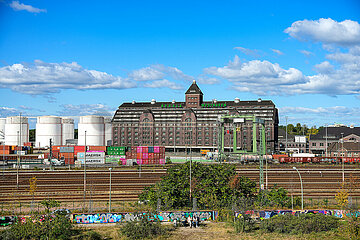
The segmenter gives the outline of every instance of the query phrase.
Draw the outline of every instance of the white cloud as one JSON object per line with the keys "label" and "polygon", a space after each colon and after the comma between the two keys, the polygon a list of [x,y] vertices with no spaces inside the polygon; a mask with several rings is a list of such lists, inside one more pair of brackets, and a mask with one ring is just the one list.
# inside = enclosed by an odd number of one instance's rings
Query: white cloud
{"label": "white cloud", "polygon": [[284,69],[280,67],[277,63],[274,64],[268,61],[263,61],[255,60],[243,63],[242,64],[236,55],[233,62],[230,61],[228,65],[223,67],[212,67],[205,69],[205,73],[227,79],[234,84],[234,88],[240,91],[249,91],[260,95],[271,94],[281,94],[279,87],[285,88],[289,85],[307,82],[306,77],[298,70],[294,68]]}
{"label": "white cloud", "polygon": [[5,107],[0,107],[0,117],[5,118],[3,117],[14,116],[19,115],[19,110],[15,109],[17,108]]}
{"label": "white cloud", "polygon": [[252,56],[255,57],[260,57],[259,51],[255,49],[253,50],[254,49],[249,49],[241,47],[234,47],[234,49],[238,50],[245,54],[246,55]]}
{"label": "white cloud", "polygon": [[203,84],[207,84],[211,85],[220,83],[220,80],[216,78],[212,77],[203,76],[199,76],[197,80],[198,83]]}
{"label": "white cloud", "polygon": [[42,9],[36,8],[30,5],[26,5],[22,3],[21,3],[18,1],[13,1],[10,3],[10,7],[15,10],[18,11],[23,11],[21,10],[27,11],[33,13],[47,12],[46,9]]}
{"label": "white cloud", "polygon": [[284,53],[279,50],[275,49],[271,49],[273,52],[279,55],[284,55]]}
{"label": "white cloud", "polygon": [[59,106],[63,109],[59,111],[58,110],[58,114],[62,116],[77,116],[92,115],[109,116],[113,116],[115,110],[108,106],[104,104],[80,104],[76,105],[70,104],[64,104]]}
{"label": "white cloud", "polygon": [[334,66],[327,61],[325,61],[319,64],[315,65],[315,68],[317,72],[327,74],[333,71],[334,70]]}
{"label": "white cloud", "polygon": [[161,72],[153,67],[146,67],[136,70],[132,71],[128,76],[133,79],[137,81],[144,81],[155,80],[159,80],[163,78],[166,74],[162,72]]}
{"label": "white cloud", "polygon": [[292,37],[302,41],[306,41],[308,40],[316,42],[320,42],[324,44],[344,46],[351,46],[360,44],[360,25],[358,22],[350,20],[345,20],[341,22],[337,22],[330,18],[326,19],[322,18],[318,20],[309,20],[297,21],[292,24],[291,27],[287,28],[284,32],[289,34]]}
{"label": "white cloud", "polygon": [[138,81],[148,81],[161,80],[167,78],[172,78],[176,80],[183,80],[192,81],[194,78],[191,76],[184,74],[182,71],[175,67],[171,67],[160,64],[154,64],[154,65],[136,70],[132,71],[128,76],[132,79]]}
{"label": "white cloud", "polygon": [[147,83],[144,84],[144,87],[153,88],[168,88],[176,90],[180,90],[184,88],[182,86],[170,81],[166,79],[162,79],[164,80],[159,80]]}
{"label": "white cloud", "polygon": [[135,87],[136,84],[126,79],[103,72],[85,69],[75,62],[69,63],[47,63],[37,60],[32,64],[14,64],[0,68],[0,88],[9,88],[15,91],[28,94],[46,94],[59,92],[63,89],[76,89],[80,90],[97,89],[122,89]]}
{"label": "white cloud", "polygon": [[301,50],[299,51],[307,57],[310,57],[311,55],[315,55],[311,52],[306,50]]}
{"label": "white cloud", "polygon": [[336,61],[339,64],[333,65],[328,60],[314,66],[318,74],[305,76],[302,72],[295,68],[283,69],[279,64],[266,61],[254,60],[242,63],[237,56],[224,67],[212,67],[204,69],[205,73],[211,76],[216,76],[228,80],[233,83],[232,88],[238,91],[251,92],[260,95],[283,95],[306,94],[322,94],[331,96],[344,95],[360,95],[360,47],[353,47],[346,53],[338,52],[327,55],[327,59]]}
{"label": "white cloud", "polygon": [[280,119],[283,119],[281,124],[285,124],[284,120],[285,116],[289,116],[290,121],[287,123],[294,123],[299,122],[307,124],[309,126],[330,124],[335,122],[342,123],[348,125],[356,123],[355,125],[359,125],[360,119],[360,108],[358,107],[332,106],[334,107],[319,107],[315,108],[301,107],[280,107],[279,110]]}

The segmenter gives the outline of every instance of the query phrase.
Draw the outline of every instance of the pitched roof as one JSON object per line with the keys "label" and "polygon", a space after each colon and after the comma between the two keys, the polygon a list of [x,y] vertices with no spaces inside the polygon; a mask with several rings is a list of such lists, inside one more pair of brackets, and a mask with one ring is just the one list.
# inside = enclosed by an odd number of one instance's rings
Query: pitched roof
{"label": "pitched roof", "polygon": [[[328,139],[333,139],[337,140],[341,138],[343,132],[343,136],[345,137],[351,134],[355,134],[359,136],[360,136],[360,127],[356,127],[352,128],[348,127],[328,127],[327,130],[327,135]],[[311,140],[324,140],[326,137],[326,129],[325,127],[321,129],[317,132],[319,133],[310,137]]]}
{"label": "pitched roof", "polygon": [[328,148],[329,151],[343,151],[342,148],[343,145],[344,150],[349,151],[360,151],[360,143],[358,142],[345,142],[343,143],[335,142],[331,144],[330,145]]}
{"label": "pitched roof", "polygon": [[193,82],[193,83],[186,92],[185,94],[199,94],[203,95],[202,91],[200,89],[196,83],[195,79]]}

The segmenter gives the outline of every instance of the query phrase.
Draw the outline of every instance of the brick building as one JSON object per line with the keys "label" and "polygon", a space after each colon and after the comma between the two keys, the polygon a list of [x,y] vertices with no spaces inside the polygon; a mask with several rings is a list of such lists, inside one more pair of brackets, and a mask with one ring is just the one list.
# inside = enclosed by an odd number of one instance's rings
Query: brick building
{"label": "brick building", "polygon": [[[202,149],[206,149],[213,150],[217,148],[218,130],[218,116],[223,115],[254,115],[265,120],[266,139],[268,152],[274,151],[277,145],[278,121],[278,111],[273,102],[270,100],[240,101],[237,97],[234,101],[218,101],[215,99],[211,101],[204,101],[202,92],[195,81],[194,81],[185,94],[185,101],[177,102],[174,100],[170,102],[157,102],[154,99],[150,102],[130,102],[121,104],[117,110],[112,120],[113,130],[113,145],[118,146],[147,146],[158,145],[165,146],[167,151],[184,151],[189,145],[195,151]],[[251,150],[252,144],[252,122],[245,121],[240,127],[242,133],[237,135],[237,145],[239,149],[246,149]],[[224,141],[228,151],[232,142],[232,133],[233,125],[228,125]]]}
{"label": "brick building", "polygon": [[[309,147],[310,153],[326,156],[326,149],[328,146],[328,156],[330,155],[329,148],[331,144],[335,144],[341,142],[343,137],[344,142],[353,142],[360,137],[360,127],[354,127],[340,126],[338,127],[331,127],[323,128],[319,130],[318,134],[310,136]],[[333,147],[331,151],[334,151]]]}

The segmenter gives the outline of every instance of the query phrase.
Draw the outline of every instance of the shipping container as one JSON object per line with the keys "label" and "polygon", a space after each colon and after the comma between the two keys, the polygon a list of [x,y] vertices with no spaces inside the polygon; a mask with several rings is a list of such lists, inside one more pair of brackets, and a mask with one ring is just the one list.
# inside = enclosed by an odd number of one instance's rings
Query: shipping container
{"label": "shipping container", "polygon": [[88,151],[99,151],[106,152],[106,146],[88,146]]}
{"label": "shipping container", "polygon": [[74,147],[60,147],[60,149],[59,149],[61,153],[74,153]]}

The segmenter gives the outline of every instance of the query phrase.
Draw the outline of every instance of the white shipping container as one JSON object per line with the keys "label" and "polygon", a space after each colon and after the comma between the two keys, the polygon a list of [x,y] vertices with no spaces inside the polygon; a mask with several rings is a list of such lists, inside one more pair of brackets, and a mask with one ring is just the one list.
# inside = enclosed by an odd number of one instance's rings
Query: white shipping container
{"label": "white shipping container", "polygon": [[[92,159],[86,158],[86,162],[87,166],[89,164],[105,164],[105,159],[103,158],[90,158]],[[84,164],[84,159],[79,159],[77,160],[81,162],[81,164]]]}
{"label": "white shipping container", "polygon": [[[103,152],[86,152],[86,158],[89,159],[96,158],[100,159],[101,158],[105,158],[105,153]],[[80,159],[84,159],[85,157],[85,153],[83,152],[78,152],[77,154],[77,158]]]}

